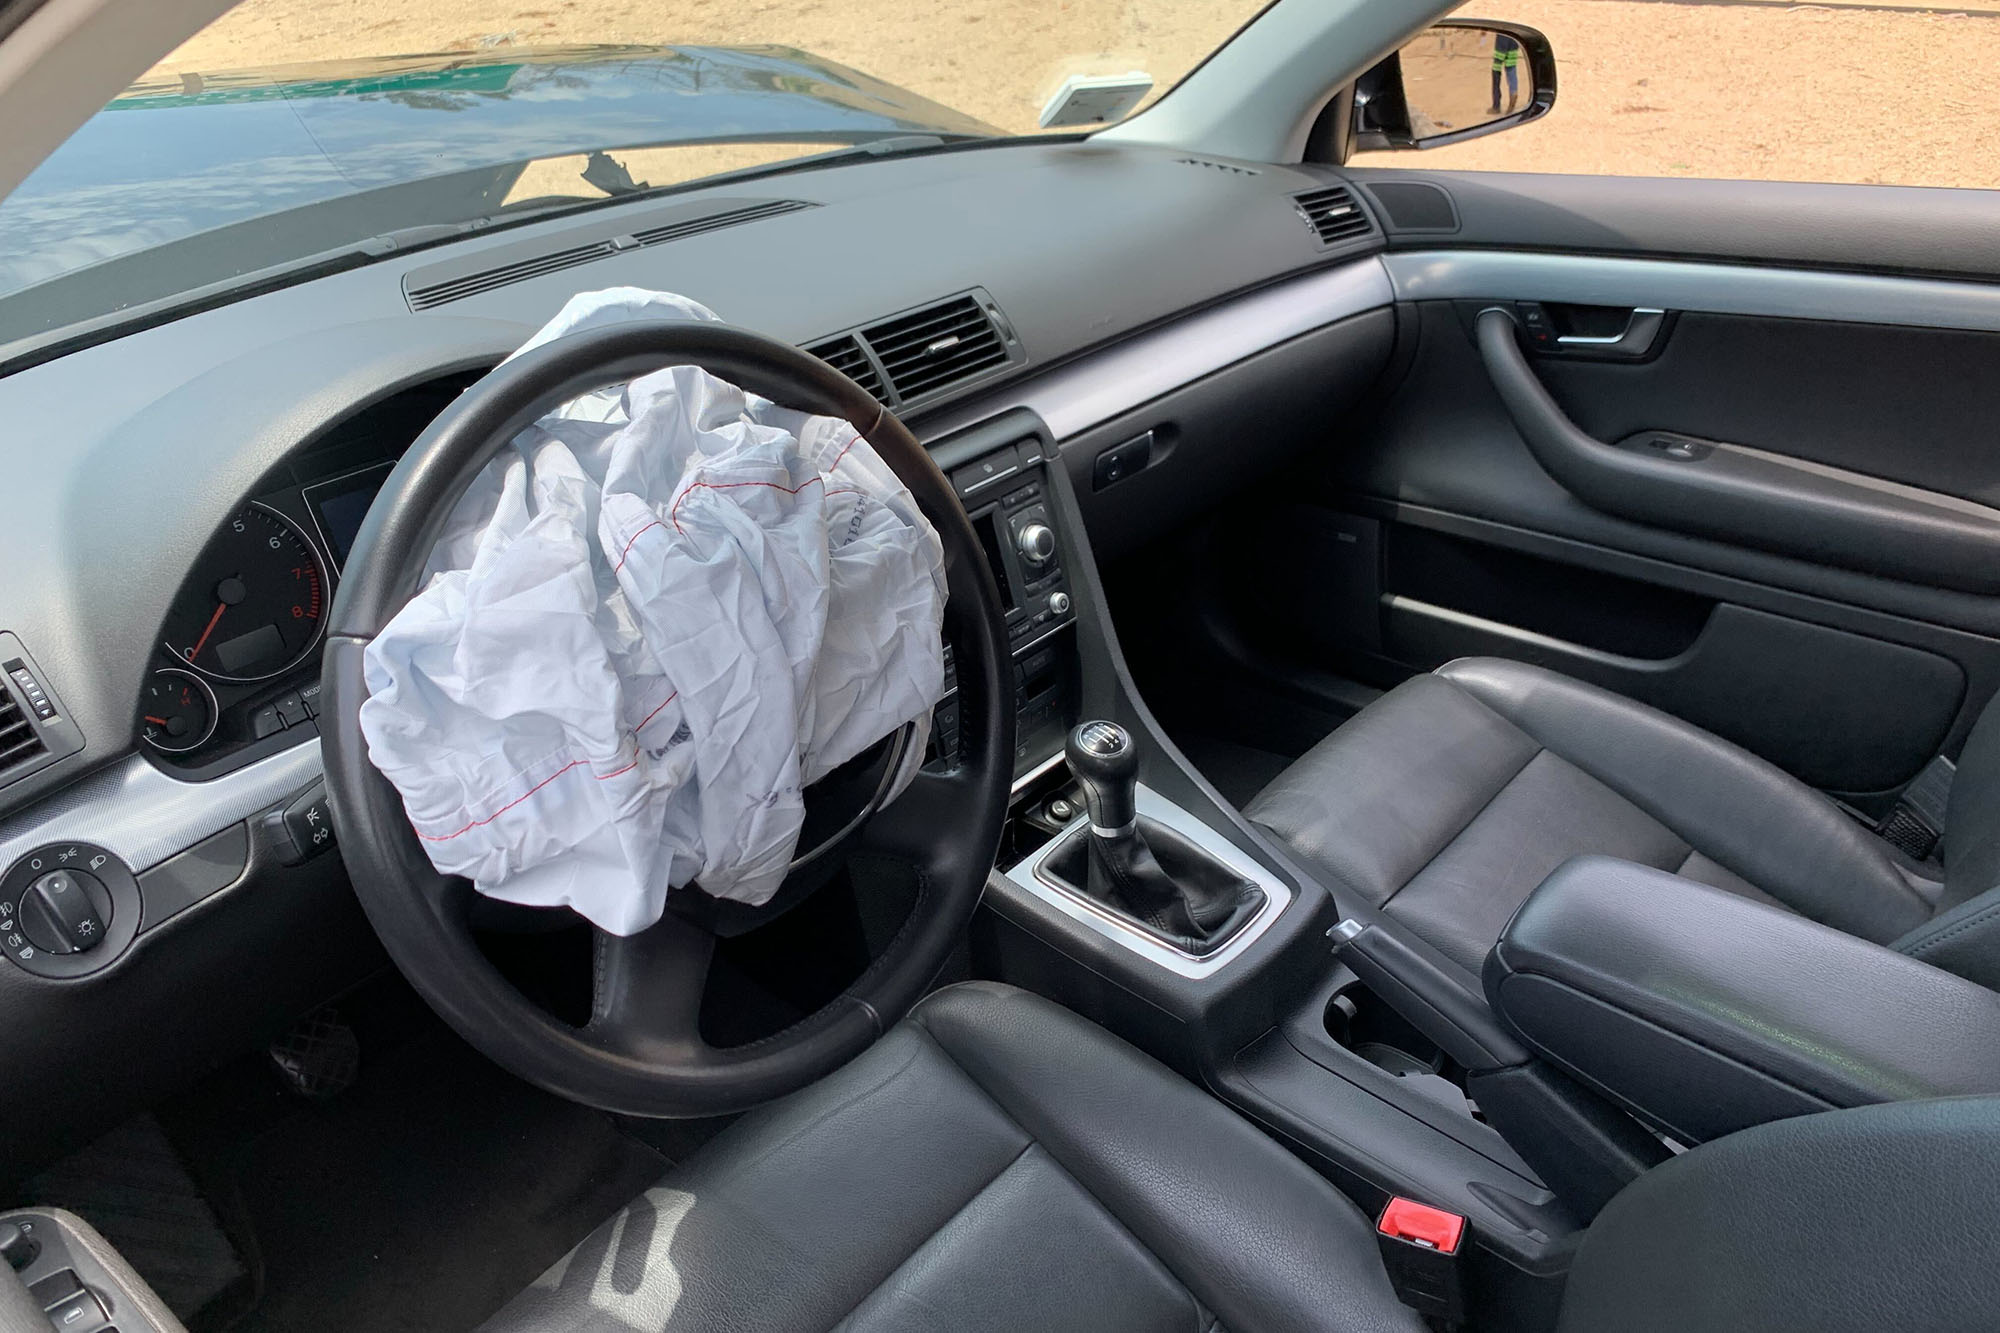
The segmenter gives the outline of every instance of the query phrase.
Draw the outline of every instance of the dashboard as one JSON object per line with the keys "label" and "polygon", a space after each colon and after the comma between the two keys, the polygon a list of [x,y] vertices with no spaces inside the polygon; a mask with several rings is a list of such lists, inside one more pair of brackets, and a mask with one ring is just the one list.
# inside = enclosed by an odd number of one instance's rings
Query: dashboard
{"label": "dashboard", "polygon": [[[0,1147],[0,1173],[168,1092],[197,1070],[250,1047],[381,961],[336,855],[323,854],[317,692],[324,629],[359,521],[394,462],[451,398],[525,340],[574,292],[623,285],[682,292],[737,323],[812,349],[870,388],[923,438],[979,522],[1007,600],[1024,708],[1018,769],[1033,769],[1110,665],[1069,665],[1095,611],[1095,556],[1129,549],[1279,465],[1351,405],[1388,363],[1396,326],[1380,227],[1365,196],[1335,171],[1201,160],[1159,149],[1067,141],[844,164],[625,204],[473,237],[201,311],[28,367],[0,367],[0,570],[0,1011],[0,1123],[27,1127]],[[106,935],[97,949],[23,959],[8,929],[42,876],[83,874]],[[98,1052],[85,1076],[38,1079],[81,1046]],[[935,731],[950,743],[949,698]]]}

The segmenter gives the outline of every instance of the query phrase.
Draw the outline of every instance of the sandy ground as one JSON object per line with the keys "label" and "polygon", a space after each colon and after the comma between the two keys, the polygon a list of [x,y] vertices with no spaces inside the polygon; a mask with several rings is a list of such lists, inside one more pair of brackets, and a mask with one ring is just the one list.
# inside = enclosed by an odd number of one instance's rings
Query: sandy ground
{"label": "sandy ground", "polygon": [[[2000,187],[2000,18],[1805,6],[1780,8],[1622,0],[1497,0],[1462,12],[1528,23],[1549,35],[1561,78],[1557,107],[1544,121],[1478,141],[1428,152],[1366,155],[1371,165]],[[582,42],[793,45],[842,61],[1011,131],[1032,132],[1041,104],[1067,73],[1146,70],[1167,87],[1255,11],[1256,0],[785,0],[429,0],[247,0],[162,62],[160,72],[201,71],[347,57]],[[712,167],[710,158],[685,155],[634,173],[656,181]],[[727,165],[741,165],[784,150],[737,150]]]}

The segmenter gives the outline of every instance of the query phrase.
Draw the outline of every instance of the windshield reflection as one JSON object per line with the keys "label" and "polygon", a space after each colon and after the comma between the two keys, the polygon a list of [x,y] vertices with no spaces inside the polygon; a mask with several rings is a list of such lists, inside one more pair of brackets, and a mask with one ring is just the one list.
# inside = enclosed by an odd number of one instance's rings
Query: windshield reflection
{"label": "windshield reflection", "polygon": [[[71,275],[61,299],[14,312],[0,299],[0,341],[122,307],[136,290],[182,290],[396,229],[493,215],[527,162],[606,148],[777,140],[832,147],[916,133],[990,137],[995,128],[858,71],[786,47],[567,47],[481,56],[401,57],[162,80],[136,86],[94,118],[0,205],[0,298]],[[159,265],[179,268],[165,285],[150,271],[135,288],[129,262],[116,284],[83,282],[83,271],[262,217],[272,225],[231,238],[226,257],[160,254]],[[312,205],[345,202],[316,223]],[[388,189],[435,181],[437,188]]]}

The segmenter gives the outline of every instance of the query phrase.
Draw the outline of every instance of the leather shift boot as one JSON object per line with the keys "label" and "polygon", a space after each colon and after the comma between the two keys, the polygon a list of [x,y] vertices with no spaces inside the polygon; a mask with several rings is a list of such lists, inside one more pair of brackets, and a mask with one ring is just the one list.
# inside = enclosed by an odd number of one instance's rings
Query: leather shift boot
{"label": "leather shift boot", "polygon": [[1081,828],[1056,849],[1045,864],[1048,873],[1130,919],[1175,948],[1199,956],[1215,951],[1260,910],[1267,898],[1263,890],[1166,826],[1142,816],[1132,836],[1108,840]]}

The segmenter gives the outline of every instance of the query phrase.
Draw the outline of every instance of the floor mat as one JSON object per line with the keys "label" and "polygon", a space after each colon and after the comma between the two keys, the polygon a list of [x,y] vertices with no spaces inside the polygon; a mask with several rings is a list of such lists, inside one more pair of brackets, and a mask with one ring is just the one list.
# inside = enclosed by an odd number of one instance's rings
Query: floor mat
{"label": "floor mat", "polygon": [[621,1132],[612,1118],[542,1092],[506,1074],[448,1032],[435,1030],[381,1056],[354,1087],[324,1105],[302,1104],[234,1152],[237,1199],[262,1257],[263,1289],[259,1304],[232,1329],[359,1333],[467,1329],[481,1322],[606,1218],[659,1178],[668,1164],[662,1155]]}
{"label": "floor mat", "polygon": [[1208,781],[1233,805],[1240,809],[1294,761],[1290,756],[1203,734],[1177,731],[1173,736],[1175,743]]}

